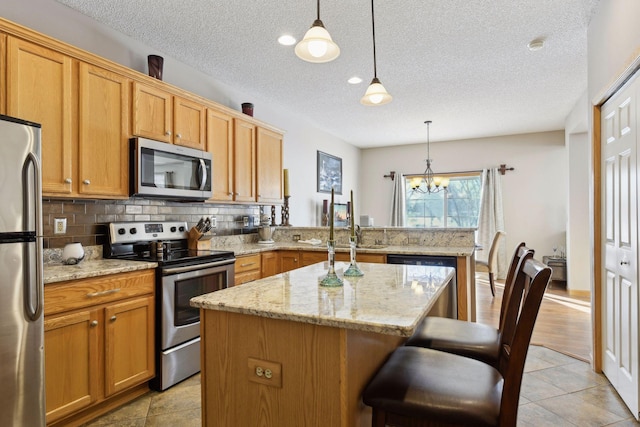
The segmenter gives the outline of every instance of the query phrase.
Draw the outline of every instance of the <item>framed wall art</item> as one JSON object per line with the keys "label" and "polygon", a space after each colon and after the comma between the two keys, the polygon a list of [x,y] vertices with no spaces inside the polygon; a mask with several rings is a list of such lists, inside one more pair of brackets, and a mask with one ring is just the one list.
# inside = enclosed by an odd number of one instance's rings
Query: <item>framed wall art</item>
{"label": "framed wall art", "polygon": [[342,159],[338,157],[330,155],[321,151],[317,151],[317,192],[326,193],[330,193],[333,187],[335,194],[342,194]]}

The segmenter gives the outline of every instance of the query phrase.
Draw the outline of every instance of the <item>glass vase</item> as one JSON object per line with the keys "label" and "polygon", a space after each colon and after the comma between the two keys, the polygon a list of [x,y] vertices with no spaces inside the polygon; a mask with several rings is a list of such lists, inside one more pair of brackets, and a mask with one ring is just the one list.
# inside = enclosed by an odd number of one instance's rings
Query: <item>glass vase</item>
{"label": "glass vase", "polygon": [[343,280],[338,277],[335,271],[335,240],[328,240],[327,242],[329,270],[328,271],[327,276],[320,281],[320,286],[332,287],[336,287],[343,286]]}
{"label": "glass vase", "polygon": [[350,264],[348,268],[344,273],[344,276],[353,277],[359,277],[365,274],[361,271],[356,262],[356,240],[357,240],[356,236],[350,236]]}

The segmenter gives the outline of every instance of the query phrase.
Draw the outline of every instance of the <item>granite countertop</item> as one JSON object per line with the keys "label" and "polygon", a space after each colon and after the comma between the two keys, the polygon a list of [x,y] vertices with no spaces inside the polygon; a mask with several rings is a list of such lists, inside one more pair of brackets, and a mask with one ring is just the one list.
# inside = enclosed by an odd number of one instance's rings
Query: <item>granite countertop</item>
{"label": "granite countertop", "polygon": [[111,259],[89,259],[81,262],[75,265],[65,265],[61,263],[46,263],[44,266],[44,285],[52,283],[93,277],[120,273],[155,268],[158,264],[154,262],[131,261]]}
{"label": "granite countertop", "polygon": [[[398,254],[403,254],[443,256],[471,256],[475,250],[475,246],[461,247],[433,246],[407,245],[408,246],[383,245],[372,245],[357,248],[357,253]],[[219,246],[213,246],[212,249],[220,249],[232,251],[238,256],[251,254],[274,250],[292,250],[327,251],[326,240],[318,245],[314,245],[295,242],[276,242],[272,244],[247,243]],[[338,244],[336,248],[336,252],[349,252],[349,248],[347,244],[342,245]]]}
{"label": "granite countertop", "polygon": [[409,336],[428,312],[432,305],[454,275],[454,269],[447,267],[395,265],[367,263],[358,263],[365,276],[357,278],[344,278],[343,273],[349,263],[336,262],[337,275],[344,279],[344,286],[335,288],[319,286],[319,280],[327,275],[327,262],[316,264],[204,295],[191,299],[191,305],[204,309],[225,311],[300,322],[402,336]]}

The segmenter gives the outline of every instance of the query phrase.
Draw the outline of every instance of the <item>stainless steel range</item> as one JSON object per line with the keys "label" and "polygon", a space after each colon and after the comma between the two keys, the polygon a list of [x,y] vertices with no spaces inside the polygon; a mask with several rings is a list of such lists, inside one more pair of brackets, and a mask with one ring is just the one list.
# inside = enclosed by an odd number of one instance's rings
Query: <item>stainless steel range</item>
{"label": "stainless steel range", "polygon": [[132,260],[154,261],[159,265],[156,272],[156,376],[151,382],[151,386],[158,390],[164,390],[200,371],[200,327],[199,310],[191,307],[188,301],[193,297],[223,289],[234,285],[234,253],[227,251],[205,251],[188,249],[188,230],[186,222],[122,222],[109,224],[108,241],[104,246],[104,257]]}

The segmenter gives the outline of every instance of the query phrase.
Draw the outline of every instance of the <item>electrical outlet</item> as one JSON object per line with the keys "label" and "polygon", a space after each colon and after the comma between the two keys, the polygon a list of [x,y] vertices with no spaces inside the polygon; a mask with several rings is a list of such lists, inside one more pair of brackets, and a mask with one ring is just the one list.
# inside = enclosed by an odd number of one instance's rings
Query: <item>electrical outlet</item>
{"label": "electrical outlet", "polygon": [[210,220],[211,228],[216,228],[217,226],[217,218],[213,217],[210,217]]}
{"label": "electrical outlet", "polygon": [[260,225],[260,216],[258,215],[254,215],[253,218],[253,225],[257,227],[258,226]]}
{"label": "electrical outlet", "polygon": [[247,216],[243,217],[243,225],[244,227],[248,227],[249,225],[249,217],[245,217]]}
{"label": "electrical outlet", "polygon": [[67,223],[67,219],[65,218],[54,218],[54,234],[64,234],[66,233]]}
{"label": "electrical outlet", "polygon": [[248,377],[249,381],[278,388],[282,388],[282,365],[281,363],[257,359],[249,357],[248,360]]}

